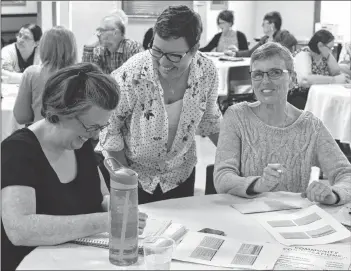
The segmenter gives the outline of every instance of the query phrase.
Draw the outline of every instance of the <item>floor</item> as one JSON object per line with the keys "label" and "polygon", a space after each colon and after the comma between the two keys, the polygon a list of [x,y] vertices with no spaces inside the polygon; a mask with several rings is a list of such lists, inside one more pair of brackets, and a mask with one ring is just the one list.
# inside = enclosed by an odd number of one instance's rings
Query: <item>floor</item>
{"label": "floor", "polygon": [[214,144],[212,143],[208,137],[204,138],[200,136],[196,136],[197,152],[198,162],[196,168],[195,192],[195,196],[204,195],[206,180],[206,169],[207,165],[212,164],[214,164],[215,158],[216,148]]}

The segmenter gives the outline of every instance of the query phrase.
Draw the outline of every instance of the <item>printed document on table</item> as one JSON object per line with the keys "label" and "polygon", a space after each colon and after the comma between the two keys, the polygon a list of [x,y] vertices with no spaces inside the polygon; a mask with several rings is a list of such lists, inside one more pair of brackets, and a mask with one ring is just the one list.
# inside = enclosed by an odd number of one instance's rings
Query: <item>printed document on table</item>
{"label": "printed document on table", "polygon": [[279,244],[244,242],[236,240],[232,238],[211,234],[196,232],[188,232],[182,241],[177,247],[172,258],[177,260],[202,264],[206,265],[232,268],[255,269],[261,270],[266,269],[272,270],[275,263],[283,251],[283,246]]}
{"label": "printed document on table", "polygon": [[332,216],[316,205],[297,211],[298,212],[287,214],[265,214],[256,218],[259,222],[268,232],[274,236],[277,241],[284,245],[319,245],[331,243],[345,239],[351,236],[351,233]]}
{"label": "printed document on table", "polygon": [[273,270],[348,270],[350,266],[351,262],[351,248],[348,244],[346,245],[334,245],[312,246],[305,246],[285,247],[282,254],[277,261],[275,265]]}

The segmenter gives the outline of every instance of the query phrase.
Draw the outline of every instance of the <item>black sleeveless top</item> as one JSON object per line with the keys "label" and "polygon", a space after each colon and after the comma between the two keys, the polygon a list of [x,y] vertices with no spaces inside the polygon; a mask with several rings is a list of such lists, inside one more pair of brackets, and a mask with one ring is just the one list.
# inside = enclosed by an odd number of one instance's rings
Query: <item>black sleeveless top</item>
{"label": "black sleeveless top", "polygon": [[[92,145],[89,139],[81,148],[75,151],[77,166],[77,175],[75,179],[69,183],[64,184],[60,182],[55,172],[48,161],[35,134],[26,127],[15,132],[1,143],[1,189],[13,185],[21,185],[35,188],[36,198],[36,214],[56,215],[57,216],[86,214],[99,212],[103,212],[101,204],[103,198],[101,191],[100,181]],[[16,246],[11,243],[7,236],[2,223],[1,224],[1,270],[14,270],[28,253],[29,253],[36,247]]]}
{"label": "black sleeveless top", "polygon": [[19,68],[21,73],[23,73],[26,68],[34,64],[34,59],[35,53],[37,49],[38,48],[34,48],[33,52],[32,53],[27,60],[28,61],[24,61],[20,52],[18,49],[16,44],[15,43],[16,53],[17,55]]}

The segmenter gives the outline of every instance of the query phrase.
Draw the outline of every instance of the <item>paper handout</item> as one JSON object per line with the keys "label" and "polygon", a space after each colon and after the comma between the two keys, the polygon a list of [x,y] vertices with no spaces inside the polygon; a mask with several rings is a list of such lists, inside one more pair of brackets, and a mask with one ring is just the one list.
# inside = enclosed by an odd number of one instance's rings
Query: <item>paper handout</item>
{"label": "paper handout", "polygon": [[348,270],[351,263],[351,250],[350,245],[345,245],[344,244],[340,245],[308,246],[284,247],[282,255],[278,259],[275,265],[273,270]]}
{"label": "paper handout", "polygon": [[259,222],[268,232],[272,234],[277,241],[285,245],[316,245],[327,244],[342,240],[351,236],[351,233],[334,218],[322,209],[315,205],[309,207],[291,214],[265,214],[262,216],[256,218]]}
{"label": "paper handout", "polygon": [[248,242],[239,241],[232,238],[210,234],[195,232],[188,232],[182,241],[177,247],[172,258],[177,260],[215,266],[234,268],[257,269],[273,269],[274,264],[283,251],[283,246],[279,244]]}
{"label": "paper handout", "polygon": [[257,198],[248,202],[232,204],[231,206],[240,212],[244,214],[267,212],[283,210],[298,209],[304,208],[313,205],[309,200],[301,198],[299,201],[294,200],[294,201],[287,199],[288,200],[278,199],[274,199],[267,197],[260,197],[262,198]]}

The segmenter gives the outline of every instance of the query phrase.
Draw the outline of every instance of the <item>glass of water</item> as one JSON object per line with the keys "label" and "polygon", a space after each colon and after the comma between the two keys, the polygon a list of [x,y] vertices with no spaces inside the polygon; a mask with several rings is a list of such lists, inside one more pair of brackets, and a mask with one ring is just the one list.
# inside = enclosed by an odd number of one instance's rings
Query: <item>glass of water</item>
{"label": "glass of water", "polygon": [[144,240],[143,243],[144,256],[145,266],[147,270],[170,270],[171,263],[173,250],[175,246],[174,240],[170,238],[161,236],[156,236],[152,237],[149,237]]}

